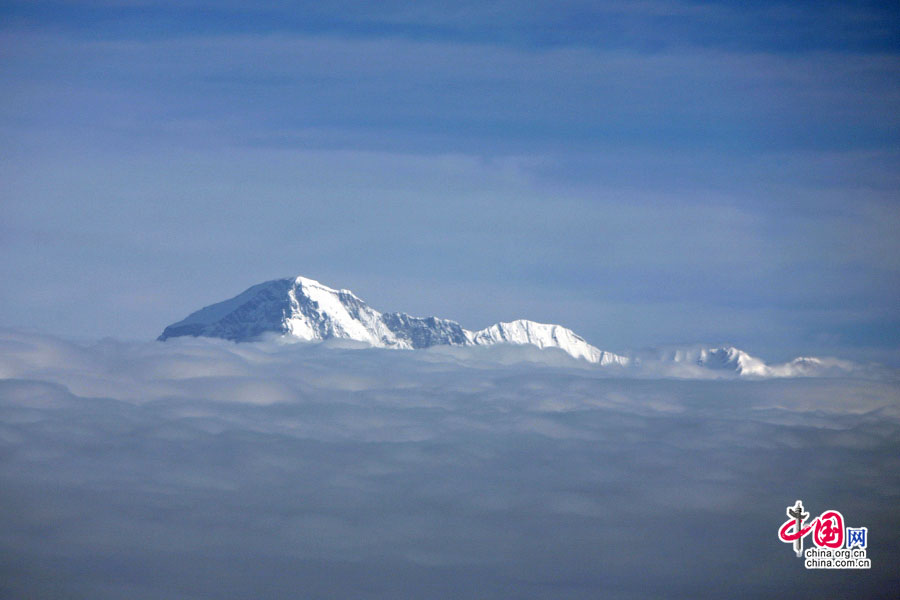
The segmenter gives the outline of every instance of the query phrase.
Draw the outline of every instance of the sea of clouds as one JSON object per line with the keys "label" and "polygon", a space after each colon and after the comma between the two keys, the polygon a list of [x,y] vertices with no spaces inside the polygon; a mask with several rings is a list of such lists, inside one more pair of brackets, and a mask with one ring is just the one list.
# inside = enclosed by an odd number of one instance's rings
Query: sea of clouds
{"label": "sea of clouds", "polygon": [[[212,339],[175,339],[164,343],[105,340],[87,345],[28,332],[0,330],[0,598],[615,598],[898,597],[900,588],[900,384],[895,376],[761,380],[625,377],[582,365],[556,353],[527,348],[440,349],[420,352],[364,349],[343,343],[285,345],[273,342],[238,344]],[[806,571],[790,547],[776,539],[786,507],[799,498],[813,516],[828,509],[841,510],[849,526],[869,528],[869,571]]]}

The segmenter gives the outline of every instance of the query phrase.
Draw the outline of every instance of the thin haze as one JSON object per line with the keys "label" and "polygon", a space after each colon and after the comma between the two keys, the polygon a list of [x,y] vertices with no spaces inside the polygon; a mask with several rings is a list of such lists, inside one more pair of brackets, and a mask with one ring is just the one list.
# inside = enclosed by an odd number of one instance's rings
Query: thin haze
{"label": "thin haze", "polygon": [[155,338],[166,324],[266,279],[299,274],[353,290],[376,308],[452,318],[473,329],[516,318],[562,323],[603,349],[617,351],[649,345],[700,342],[733,344],[773,361],[808,354],[900,363],[900,229],[898,127],[900,123],[900,30],[896,5],[888,3],[490,2],[466,3],[357,3],[197,2],[170,4],[153,2],[4,2],[0,10],[0,267],[0,324],[81,337]]}

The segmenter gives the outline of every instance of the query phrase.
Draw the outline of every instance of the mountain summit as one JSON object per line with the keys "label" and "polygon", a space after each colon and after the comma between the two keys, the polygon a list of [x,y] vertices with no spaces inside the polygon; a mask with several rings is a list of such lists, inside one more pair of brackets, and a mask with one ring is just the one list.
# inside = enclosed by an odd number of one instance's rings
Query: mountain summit
{"label": "mountain summit", "polygon": [[314,280],[300,276],[266,282],[252,287],[232,299],[208,306],[165,328],[159,340],[182,336],[218,337],[236,341],[249,341],[269,332],[300,340],[314,341],[335,338],[355,340],[378,347],[402,349],[420,349],[438,345],[467,346],[493,345],[498,343],[535,345],[541,348],[558,348],[572,356],[602,365],[627,365],[630,359],[594,347],[572,331],[562,326],[523,320],[496,324],[479,331],[467,331],[455,321],[433,317],[421,318],[398,312],[382,313],[372,308],[349,290],[335,290]]}

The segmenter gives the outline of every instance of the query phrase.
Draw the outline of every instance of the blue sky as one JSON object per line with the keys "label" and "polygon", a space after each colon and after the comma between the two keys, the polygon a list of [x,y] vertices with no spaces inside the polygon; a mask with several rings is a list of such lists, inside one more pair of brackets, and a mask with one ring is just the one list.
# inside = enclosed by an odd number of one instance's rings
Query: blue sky
{"label": "blue sky", "polygon": [[455,318],[470,329],[520,317],[565,324],[605,350],[688,342],[732,343],[775,361],[804,353],[900,363],[900,146],[900,10],[891,3],[481,2],[475,4],[295,2],[5,2],[0,9],[0,275],[0,324],[82,337],[150,338],[191,311],[270,278],[300,274],[353,290],[376,308]]}

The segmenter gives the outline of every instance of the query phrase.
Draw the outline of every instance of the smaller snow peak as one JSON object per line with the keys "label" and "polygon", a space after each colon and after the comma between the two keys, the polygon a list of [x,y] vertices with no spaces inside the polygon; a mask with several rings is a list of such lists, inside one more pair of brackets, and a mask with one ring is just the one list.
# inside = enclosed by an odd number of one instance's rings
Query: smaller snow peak
{"label": "smaller snow peak", "polygon": [[762,360],[752,356],[745,352],[732,346],[718,348],[704,349],[706,364],[701,360],[697,363],[712,368],[731,370],[742,376],[770,376],[770,369]]}
{"label": "smaller snow peak", "polygon": [[776,364],[769,367],[771,376],[776,377],[836,376],[842,376],[866,372],[863,367],[852,362],[835,358],[829,358],[809,357],[805,356],[796,358],[786,363]]}
{"label": "smaller snow peak", "polygon": [[645,350],[634,355],[634,364],[642,366],[647,372],[655,372],[665,376],[693,378],[698,377],[737,377],[749,379],[803,377],[842,376],[860,372],[861,366],[851,362],[834,359],[811,357],[799,357],[785,363],[769,364],[761,359],[733,346],[704,346],[695,345],[689,346]]}
{"label": "smaller snow peak", "polygon": [[603,351],[591,345],[572,331],[559,325],[540,323],[521,319],[510,322],[501,322],[471,334],[472,343],[479,345],[488,345],[497,343],[528,344],[543,348],[559,348],[576,358],[580,358],[601,365],[624,365],[629,363],[629,358]]}
{"label": "smaller snow peak", "polygon": [[669,363],[680,364],[688,364],[693,363],[702,368],[715,371],[730,372],[743,376],[763,376],[768,375],[768,368],[763,361],[733,346],[704,347],[695,346],[658,351],[657,360]]}

